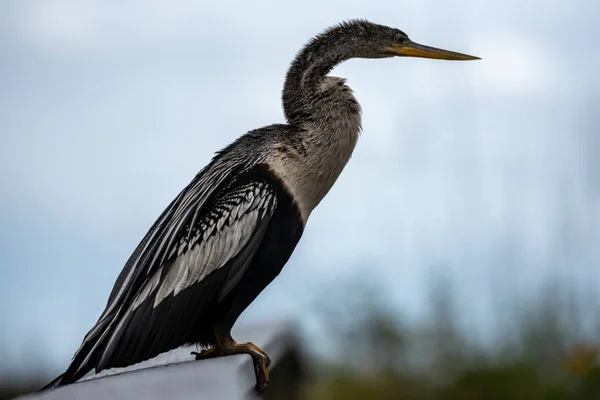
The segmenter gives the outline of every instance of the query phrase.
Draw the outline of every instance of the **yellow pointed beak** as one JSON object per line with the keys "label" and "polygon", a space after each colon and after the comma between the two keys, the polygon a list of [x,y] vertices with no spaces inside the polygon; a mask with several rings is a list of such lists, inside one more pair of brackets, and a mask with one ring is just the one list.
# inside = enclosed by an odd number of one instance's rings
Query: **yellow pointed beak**
{"label": "yellow pointed beak", "polygon": [[410,41],[405,43],[391,46],[390,45],[389,50],[398,56],[426,58],[448,60],[476,60],[481,59],[478,57],[441,49],[423,45]]}

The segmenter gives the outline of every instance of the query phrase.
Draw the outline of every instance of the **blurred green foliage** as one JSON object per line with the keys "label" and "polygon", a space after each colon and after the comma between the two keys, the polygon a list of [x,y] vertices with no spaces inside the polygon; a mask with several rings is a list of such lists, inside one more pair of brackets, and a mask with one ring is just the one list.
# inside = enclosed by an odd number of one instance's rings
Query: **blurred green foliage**
{"label": "blurred green foliage", "polygon": [[[507,292],[505,299],[500,292],[492,295],[500,305],[488,316],[493,333],[482,334],[465,315],[473,311],[472,304],[461,306],[448,280],[439,278],[431,280],[428,317],[418,320],[412,320],[395,308],[376,283],[369,285],[363,280],[328,285],[315,300],[314,314],[330,343],[318,347],[332,349],[327,358],[320,354],[308,354],[312,372],[308,383],[297,398],[305,400],[396,400],[600,400],[600,308],[593,290],[572,286],[564,280],[555,279],[542,286],[539,293],[528,293],[521,298],[514,298],[515,292]],[[0,400],[40,387],[48,381],[48,377],[30,376],[19,382],[9,381],[0,384]]]}
{"label": "blurred green foliage", "polygon": [[485,340],[479,340],[469,325],[459,323],[461,308],[457,306],[449,281],[437,279],[431,287],[431,314],[427,321],[403,323],[400,314],[389,308],[390,303],[374,288],[368,289],[363,282],[345,285],[335,297],[329,291],[326,297],[316,299],[322,323],[328,327],[327,337],[335,337],[335,355],[322,363],[303,393],[303,398],[309,400],[359,399],[520,400],[587,400],[600,399],[600,367],[598,361],[600,346],[600,310],[593,293],[583,293],[580,288],[567,288],[565,283],[557,280],[550,281],[538,295],[520,299],[494,317],[496,332]]}

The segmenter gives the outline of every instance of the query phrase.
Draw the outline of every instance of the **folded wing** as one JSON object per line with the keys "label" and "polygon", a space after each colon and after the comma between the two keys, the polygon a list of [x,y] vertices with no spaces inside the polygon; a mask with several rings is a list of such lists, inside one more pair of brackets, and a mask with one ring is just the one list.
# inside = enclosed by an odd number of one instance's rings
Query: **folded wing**
{"label": "folded wing", "polygon": [[203,328],[191,323],[199,320],[203,314],[210,311],[210,307],[229,293],[241,279],[262,241],[277,202],[274,188],[265,180],[255,179],[237,181],[234,185],[221,187],[201,203],[198,194],[193,193],[194,182],[175,199],[141,242],[117,280],[106,309],[94,327],[88,334],[65,375],[65,379],[77,380],[93,367],[98,371],[106,368],[130,365],[193,340],[195,332]]}

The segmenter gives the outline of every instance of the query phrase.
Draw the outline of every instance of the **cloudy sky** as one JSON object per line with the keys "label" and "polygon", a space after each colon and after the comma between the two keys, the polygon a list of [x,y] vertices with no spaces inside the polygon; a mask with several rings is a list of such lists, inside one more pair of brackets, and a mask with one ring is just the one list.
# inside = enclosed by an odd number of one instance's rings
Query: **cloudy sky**
{"label": "cloudy sky", "polygon": [[280,99],[283,78],[292,57],[308,38],[330,25],[356,16],[400,28],[418,42],[480,56],[481,62],[455,63],[416,59],[352,60],[338,67],[333,74],[347,78],[363,108],[363,133],[352,160],[329,195],[313,214],[301,243],[282,274],[245,313],[240,322],[287,317],[311,325],[309,300],[327,285],[355,276],[382,287],[405,313],[418,317],[425,309],[423,292],[432,273],[449,273],[461,296],[465,318],[473,324],[484,317],[491,298],[500,293],[522,293],[537,285],[546,275],[559,273],[576,282],[599,283],[600,189],[599,162],[600,53],[595,51],[600,33],[600,14],[595,0],[563,2],[533,1],[371,1],[233,2],[179,1],[22,0],[0,2],[0,371],[23,371],[34,368],[63,369],[104,306],[114,280],[126,259],[161,211],[217,150],[248,130],[283,120]]}

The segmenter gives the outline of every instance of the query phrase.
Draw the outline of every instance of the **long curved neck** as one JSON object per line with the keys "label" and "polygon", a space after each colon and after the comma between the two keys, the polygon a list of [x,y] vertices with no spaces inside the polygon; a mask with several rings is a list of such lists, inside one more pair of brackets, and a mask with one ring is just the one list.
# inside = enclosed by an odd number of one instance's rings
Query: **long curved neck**
{"label": "long curved neck", "polygon": [[[346,34],[343,29],[332,29],[313,39],[297,54],[287,73],[282,95],[284,113],[289,123],[302,123],[314,110],[314,96],[319,94],[320,86],[327,75],[336,65],[355,56],[358,43]],[[351,45],[355,42],[356,46]]]}
{"label": "long curved neck", "polygon": [[347,32],[343,26],[331,29],[313,39],[299,52],[288,70],[283,91],[283,106],[286,118],[290,124],[299,127],[298,135],[291,135],[281,139],[299,141],[299,145],[292,143],[284,143],[286,148],[293,149],[295,145],[303,151],[291,150],[293,157],[286,153],[274,157],[270,164],[285,183],[297,202],[305,219],[329,191],[352,155],[359,135],[361,125],[360,106],[342,79],[326,76],[340,62],[368,53],[363,50],[366,42],[363,37],[357,36],[357,32]]}

